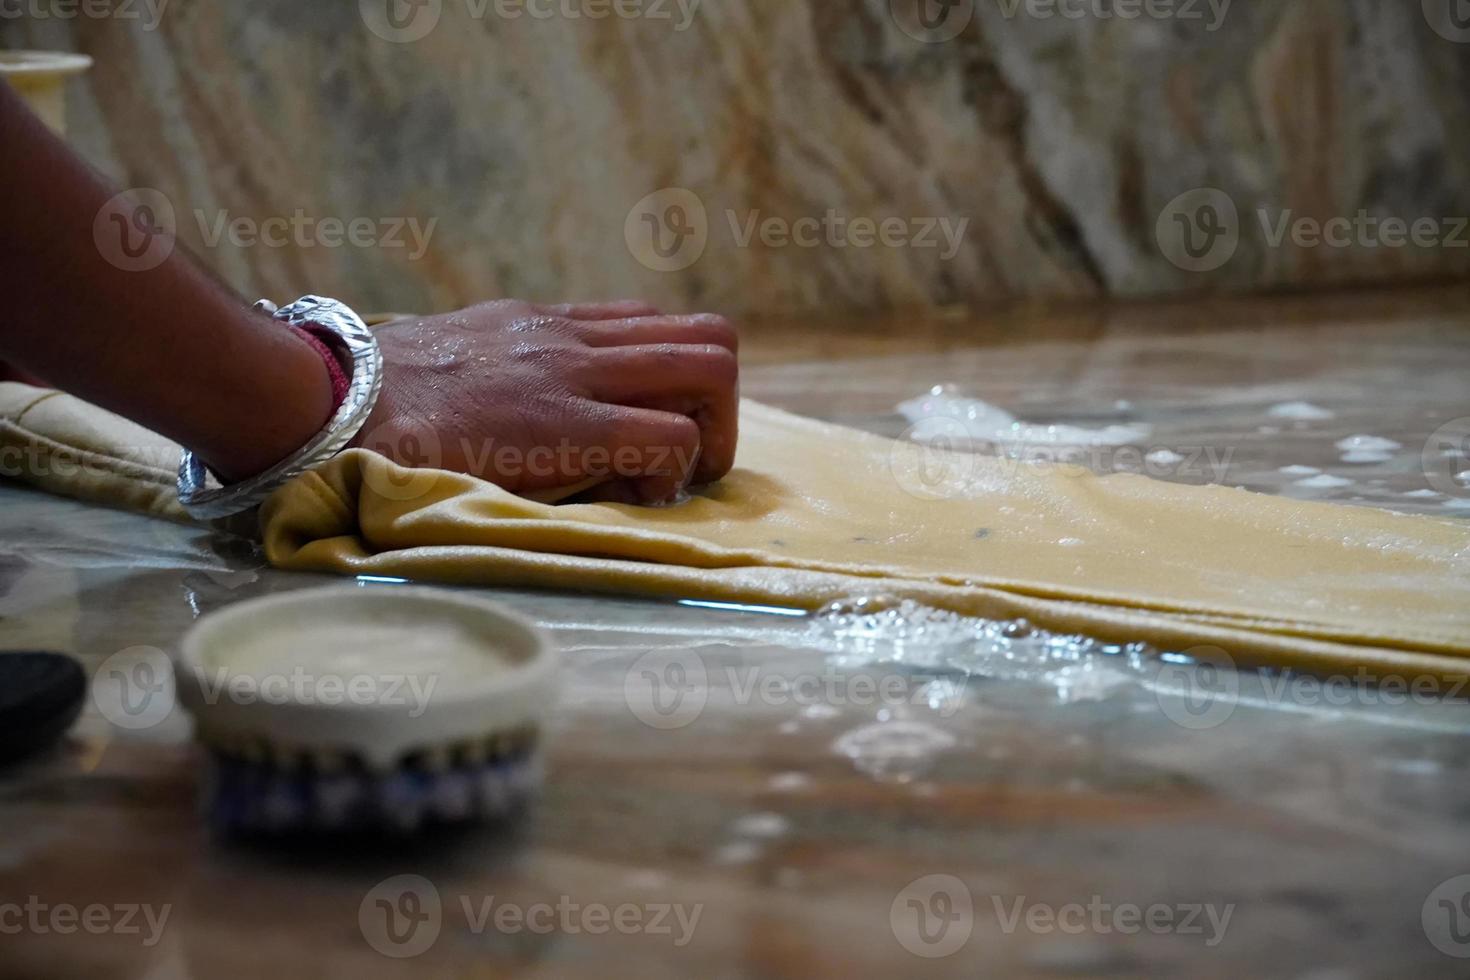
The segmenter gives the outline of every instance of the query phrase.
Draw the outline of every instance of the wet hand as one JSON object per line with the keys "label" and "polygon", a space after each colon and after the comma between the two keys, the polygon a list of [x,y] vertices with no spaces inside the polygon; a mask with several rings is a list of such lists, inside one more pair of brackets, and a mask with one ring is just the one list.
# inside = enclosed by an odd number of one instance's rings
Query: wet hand
{"label": "wet hand", "polygon": [[716,481],[732,468],[737,440],[738,391],[737,332],[724,318],[712,315],[669,316],[636,301],[547,307],[505,299],[446,315],[395,322],[376,328],[385,363],[384,390],[357,443],[405,465],[438,467],[473,474],[519,494],[597,481],[592,498],[651,504],[674,500],[684,487]]}

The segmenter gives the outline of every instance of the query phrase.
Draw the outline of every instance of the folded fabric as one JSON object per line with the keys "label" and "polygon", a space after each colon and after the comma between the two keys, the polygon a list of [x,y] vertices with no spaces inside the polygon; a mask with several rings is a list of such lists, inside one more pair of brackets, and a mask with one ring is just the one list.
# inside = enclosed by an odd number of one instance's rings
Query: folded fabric
{"label": "folded fabric", "polygon": [[13,382],[0,382],[0,475],[34,485],[49,492],[89,502],[133,510],[177,521],[189,520],[176,498],[179,446],[144,428],[64,393]]}
{"label": "folded fabric", "polygon": [[[410,469],[365,451],[350,451],[277,491],[260,513],[269,561],[282,568],[399,577],[463,584],[544,587],[812,608],[861,594],[907,598],[972,616],[1026,617],[1041,626],[1117,642],[1144,641],[1179,652],[1204,645],[1221,648],[1236,661],[1399,676],[1466,677],[1470,659],[1470,524],[1340,505],[1305,503],[1232,489],[1175,485],[1130,475],[1096,476],[1080,468],[943,452],[810,420],[746,401],[737,467],[726,479],[669,508],[547,503],[523,499],[477,478],[438,470]],[[79,447],[115,461],[82,481],[31,480],[49,489],[168,515],[172,508],[156,498],[158,472],[143,472],[136,459],[142,438],[77,400],[0,384],[1,444]],[[110,454],[100,441],[121,431],[131,452]],[[14,417],[7,405],[31,404]]]}

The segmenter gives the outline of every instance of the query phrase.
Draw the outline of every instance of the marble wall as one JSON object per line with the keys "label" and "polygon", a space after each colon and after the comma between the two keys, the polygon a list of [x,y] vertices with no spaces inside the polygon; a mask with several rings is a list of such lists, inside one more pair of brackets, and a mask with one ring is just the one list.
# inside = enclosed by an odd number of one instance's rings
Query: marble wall
{"label": "marble wall", "polygon": [[1465,274],[1470,262],[1470,26],[1459,0],[542,0],[0,0],[0,46],[83,50],[99,65],[73,92],[74,142],[125,185],[158,188],[173,204],[181,237],[243,291],[280,297],[320,290],[371,308],[437,309],[504,294],[539,299],[642,295],[669,305],[740,312],[923,307],[1410,280]]}

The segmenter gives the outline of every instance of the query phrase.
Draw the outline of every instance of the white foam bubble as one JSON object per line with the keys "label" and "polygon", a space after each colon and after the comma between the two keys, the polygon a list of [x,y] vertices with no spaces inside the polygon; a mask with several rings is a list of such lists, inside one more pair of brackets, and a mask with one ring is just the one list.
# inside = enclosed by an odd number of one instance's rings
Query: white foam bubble
{"label": "white foam bubble", "polygon": [[812,778],[805,773],[797,771],[791,771],[775,774],[769,781],[769,788],[774,791],[781,792],[795,792],[807,789],[812,785]]}
{"label": "white foam bubble", "polygon": [[741,837],[769,839],[781,837],[788,832],[790,825],[788,820],[782,815],[772,812],[760,812],[746,815],[736,820],[732,826],[732,831]]}
{"label": "white foam bubble", "polygon": [[1304,401],[1298,401],[1278,404],[1271,407],[1268,411],[1268,415],[1274,418],[1288,419],[1302,421],[1316,421],[1332,419],[1336,417],[1334,412]]}
{"label": "white foam bubble", "polygon": [[[1053,688],[1059,701],[1094,700],[1128,680],[1153,651],[1146,644],[1110,645],[1083,636],[1055,634],[1035,627],[1024,620],[994,620],[965,616],[904,600],[900,602],[880,597],[864,597],[832,604],[811,620],[804,643],[830,652],[833,665],[846,669],[885,663],[903,663],[917,669],[938,669],[970,675],[1031,681]],[[965,686],[962,681],[931,693],[930,706],[939,712],[952,711],[964,698]]]}
{"label": "white foam bubble", "polygon": [[1293,485],[1308,489],[1331,489],[1349,486],[1353,483],[1347,479],[1327,474],[1322,474],[1295,481]]}
{"label": "white foam bubble", "polygon": [[862,726],[843,735],[833,745],[834,751],[849,758],[858,769],[881,781],[907,783],[929,770],[938,755],[954,747],[957,741],[953,735],[929,724],[909,721],[891,721]]}
{"label": "white foam bubble", "polygon": [[1320,469],[1314,467],[1297,464],[1279,468],[1279,472],[1286,475],[1305,476],[1315,475],[1321,473]]}
{"label": "white foam bubble", "polygon": [[1159,466],[1170,466],[1184,461],[1185,457],[1168,449],[1160,449],[1149,453],[1145,458],[1147,462]]}
{"label": "white foam bubble", "polygon": [[969,441],[976,444],[1074,446],[1118,446],[1134,444],[1147,439],[1152,432],[1151,426],[1141,424],[1113,425],[1095,429],[1063,424],[1026,423],[1005,410],[976,398],[962,396],[949,386],[937,386],[926,395],[902,403],[896,409],[912,426],[911,438],[921,441],[931,436],[953,436],[953,421],[959,421]]}
{"label": "white foam bubble", "polygon": [[1379,453],[1396,451],[1403,448],[1402,444],[1393,440],[1370,435],[1356,434],[1338,441],[1335,445],[1340,451],[1348,453],[1362,452],[1367,453]]}

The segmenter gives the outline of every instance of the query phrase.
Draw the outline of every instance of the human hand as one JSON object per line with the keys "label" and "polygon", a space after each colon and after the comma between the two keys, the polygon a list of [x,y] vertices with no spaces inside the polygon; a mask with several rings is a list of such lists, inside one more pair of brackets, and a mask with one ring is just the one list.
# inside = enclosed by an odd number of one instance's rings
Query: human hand
{"label": "human hand", "polygon": [[430,318],[397,321],[375,329],[385,362],[384,385],[375,409],[355,444],[406,465],[438,467],[475,475],[518,493],[564,487],[601,478],[591,496],[647,505],[672,501],[685,486],[715,481],[731,470],[737,441],[738,390],[737,331],[717,315],[667,316],[636,301],[548,307],[505,299]]}

